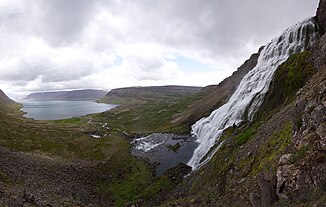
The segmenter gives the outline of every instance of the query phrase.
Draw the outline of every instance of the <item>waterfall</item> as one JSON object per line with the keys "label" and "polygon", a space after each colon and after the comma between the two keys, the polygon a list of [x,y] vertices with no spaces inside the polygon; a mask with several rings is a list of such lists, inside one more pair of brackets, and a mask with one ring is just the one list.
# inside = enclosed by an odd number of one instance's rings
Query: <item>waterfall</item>
{"label": "waterfall", "polygon": [[[311,46],[318,37],[318,27],[312,18],[311,18],[299,23],[284,31],[282,35],[274,39],[264,47],[259,56],[257,64],[241,81],[237,89],[226,104],[225,104],[211,113],[209,117],[203,118],[196,122],[192,127],[192,135],[196,137],[199,145],[195,150],[193,155],[188,164],[194,170],[208,162],[221,145],[218,141],[224,130],[236,124],[237,125],[245,119],[252,121],[255,113],[262,103],[265,95],[268,90],[271,81],[275,72],[279,65],[286,61],[289,56],[303,51],[307,48]],[[212,151],[211,149],[215,144],[220,144]],[[248,117],[244,117],[246,113]]]}

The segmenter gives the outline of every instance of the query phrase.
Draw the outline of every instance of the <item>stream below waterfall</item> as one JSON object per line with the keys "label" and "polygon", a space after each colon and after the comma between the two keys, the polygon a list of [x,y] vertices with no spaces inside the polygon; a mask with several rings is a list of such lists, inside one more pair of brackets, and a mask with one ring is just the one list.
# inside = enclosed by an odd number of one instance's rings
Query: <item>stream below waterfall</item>
{"label": "stream below waterfall", "polygon": [[179,164],[180,162],[186,164],[190,159],[193,155],[195,148],[197,148],[198,144],[195,140],[195,138],[190,136],[183,136],[179,135],[158,133],[155,133],[148,136],[139,138],[135,138],[133,141],[134,146],[132,149],[132,155],[146,159],[155,167],[156,175],[158,177],[163,175],[165,171]]}

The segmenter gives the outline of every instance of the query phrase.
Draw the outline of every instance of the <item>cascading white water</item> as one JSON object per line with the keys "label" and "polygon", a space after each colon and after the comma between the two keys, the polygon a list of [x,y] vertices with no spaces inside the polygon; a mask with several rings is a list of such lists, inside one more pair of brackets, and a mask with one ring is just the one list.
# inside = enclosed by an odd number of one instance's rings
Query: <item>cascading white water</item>
{"label": "cascading white water", "polygon": [[[237,125],[245,119],[252,121],[255,113],[262,103],[265,95],[268,90],[269,86],[277,67],[285,61],[289,56],[303,51],[307,48],[311,46],[318,37],[318,27],[312,18],[299,23],[288,29],[279,37],[274,39],[264,47],[260,54],[256,67],[254,68],[243,78],[238,87],[227,103],[211,113],[209,117],[203,118],[196,122],[192,127],[192,134],[197,137],[197,142],[199,142],[199,146],[195,149],[194,154],[188,163],[194,170],[201,166],[210,160],[219,147],[216,147],[214,151],[208,153],[213,146],[217,143],[224,130],[235,124]],[[248,117],[244,117],[245,112],[247,112]]]}

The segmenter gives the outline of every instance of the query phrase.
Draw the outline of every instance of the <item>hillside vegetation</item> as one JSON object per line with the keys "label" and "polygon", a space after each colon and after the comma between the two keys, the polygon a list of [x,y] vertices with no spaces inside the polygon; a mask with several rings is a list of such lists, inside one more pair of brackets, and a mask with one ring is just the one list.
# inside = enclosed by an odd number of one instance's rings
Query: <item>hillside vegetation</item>
{"label": "hillside vegetation", "polygon": [[[99,206],[107,205],[112,206],[119,206],[123,203],[131,200],[139,194],[145,186],[149,185],[154,179],[151,168],[145,163],[131,156],[129,152],[131,146],[128,140],[120,134],[111,134],[107,139],[94,139],[90,135],[100,127],[101,123],[88,124],[89,117],[75,118],[59,121],[39,121],[23,118],[20,109],[20,105],[12,101],[0,103],[0,206],[14,206],[26,204],[41,206],[47,205],[58,206],[94,205]],[[0,100],[4,100],[3,95]]]}
{"label": "hillside vegetation", "polygon": [[[166,207],[174,206],[187,207],[214,206],[218,207],[231,206],[251,206],[255,207],[278,206],[325,206],[326,200],[326,39],[325,30],[326,0],[321,0],[315,20],[319,23],[321,37],[309,50],[289,57],[277,70],[261,107],[252,122],[244,122],[238,126],[233,126],[226,130],[221,138],[223,145],[206,165],[183,178],[182,164],[169,170],[163,177],[155,178],[153,171],[154,166],[145,161],[130,155],[132,138],[155,132],[171,132],[181,134],[188,134],[192,123],[206,115],[226,102],[237,87],[243,76],[257,64],[258,54],[254,54],[238,71],[217,86],[209,86],[204,88],[171,86],[163,87],[130,88],[113,90],[99,101],[121,105],[112,110],[88,116],[55,121],[39,121],[23,118],[19,105],[11,100],[0,90],[0,206],[140,206],[145,207],[159,206]],[[93,134],[101,134],[101,139],[92,138]]]}

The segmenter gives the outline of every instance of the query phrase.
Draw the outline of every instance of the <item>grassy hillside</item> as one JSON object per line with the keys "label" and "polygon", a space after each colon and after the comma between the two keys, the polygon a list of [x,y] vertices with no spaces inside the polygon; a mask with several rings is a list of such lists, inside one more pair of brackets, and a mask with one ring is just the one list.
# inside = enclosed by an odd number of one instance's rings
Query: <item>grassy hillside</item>
{"label": "grassy hillside", "polygon": [[197,87],[173,86],[162,86],[158,87],[133,87],[129,88],[115,89],[108,93],[104,98],[100,100],[101,102],[121,104],[121,105],[107,112],[102,113],[95,117],[95,120],[103,122],[107,122],[113,131],[124,132],[131,135],[147,134],[157,132],[171,132],[179,134],[188,134],[190,130],[189,125],[185,124],[177,124],[171,123],[175,115],[185,110],[195,101],[201,98],[201,95],[198,93],[201,88]]}
{"label": "grassy hillside", "polygon": [[134,135],[136,136],[142,134],[142,135],[157,132],[167,132],[179,134],[188,134],[190,131],[189,125],[185,124],[184,125],[171,123],[175,115],[187,109],[192,103],[201,97],[197,95],[191,95],[193,96],[175,97],[170,97],[158,98],[151,100],[146,100],[146,105],[143,101],[141,104],[136,100],[125,105],[122,105],[111,110],[100,114],[95,117],[95,120],[102,122],[107,122],[113,131],[123,131],[130,135]]}
{"label": "grassy hillside", "polygon": [[166,99],[171,100],[181,97],[197,94],[201,89],[201,87],[183,86],[151,86],[149,87],[133,87],[113,89],[102,98],[98,101],[100,102],[112,104],[119,104],[124,105],[129,104],[133,105],[138,104],[147,104],[147,102],[153,102],[153,101]]}
{"label": "grassy hillside", "polygon": [[[42,202],[57,206],[74,206],[81,202],[86,204],[90,203],[98,205],[106,204],[112,206],[119,206],[128,201],[133,200],[142,191],[144,187],[149,185],[154,179],[151,168],[144,162],[132,157],[129,152],[131,146],[128,140],[120,134],[112,134],[106,138],[98,139],[91,138],[90,134],[100,128],[104,132],[100,123],[88,124],[89,117],[75,118],[59,121],[36,121],[21,117],[22,113],[17,104],[8,104],[0,103],[0,155],[0,181],[0,201],[0,205],[11,205],[26,192],[34,196]],[[85,190],[73,188],[82,184],[87,183]],[[64,182],[58,182],[54,180],[61,180]],[[24,165],[18,164],[23,161]],[[34,162],[35,158],[39,161]],[[28,173],[23,174],[24,170]]]}

